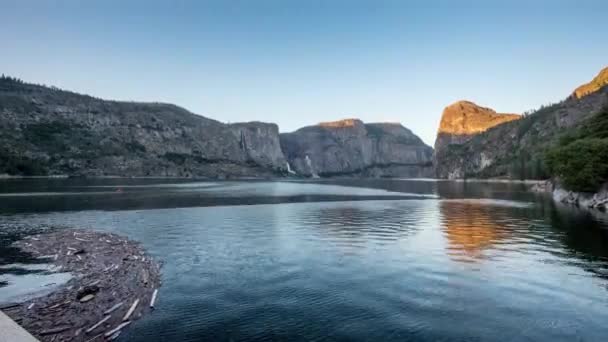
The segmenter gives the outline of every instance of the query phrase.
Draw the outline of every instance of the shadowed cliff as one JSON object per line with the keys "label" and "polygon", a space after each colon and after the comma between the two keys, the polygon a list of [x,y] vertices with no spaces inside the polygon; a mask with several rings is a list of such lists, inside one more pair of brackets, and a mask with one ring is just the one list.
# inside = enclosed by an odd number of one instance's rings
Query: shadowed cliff
{"label": "shadowed cliff", "polygon": [[191,177],[261,177],[283,174],[287,164],[280,148],[277,125],[258,122],[229,125],[191,113],[184,109],[170,104],[109,101],[53,88],[30,84],[12,78],[2,77],[0,83],[0,174],[25,175],[116,176],[168,176]]}
{"label": "shadowed cliff", "polygon": [[292,133],[285,133],[280,135],[282,148],[293,170],[303,176],[339,176],[354,175],[372,177],[427,177],[432,176],[432,148],[424,144],[421,139],[399,123],[375,123],[365,124],[357,119],[347,119],[338,121],[321,123],[317,125],[302,128]]}

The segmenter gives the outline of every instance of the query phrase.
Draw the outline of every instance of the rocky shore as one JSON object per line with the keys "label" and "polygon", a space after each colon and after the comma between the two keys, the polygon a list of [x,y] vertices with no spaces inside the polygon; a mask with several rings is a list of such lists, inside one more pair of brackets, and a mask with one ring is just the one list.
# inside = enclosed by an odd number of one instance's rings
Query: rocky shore
{"label": "rocky shore", "polygon": [[536,183],[532,188],[532,191],[539,192],[550,192],[554,200],[558,202],[583,208],[600,210],[604,212],[608,210],[608,184],[605,185],[596,192],[595,193],[579,192],[567,190],[560,185],[551,181]]}
{"label": "rocky shore", "polygon": [[66,229],[27,237],[15,243],[16,246],[38,258],[45,259],[59,268],[63,272],[69,272],[74,276],[66,284],[51,294],[1,308],[5,313],[41,341],[96,341],[113,340],[133,321],[152,310],[161,283],[160,274],[160,267],[137,243],[115,234],[91,231]]}

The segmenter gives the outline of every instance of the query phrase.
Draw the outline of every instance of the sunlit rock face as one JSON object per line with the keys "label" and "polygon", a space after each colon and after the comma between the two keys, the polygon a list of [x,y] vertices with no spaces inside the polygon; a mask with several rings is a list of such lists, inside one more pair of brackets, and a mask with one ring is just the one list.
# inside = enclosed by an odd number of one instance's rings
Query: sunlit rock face
{"label": "sunlit rock face", "polygon": [[432,148],[424,144],[421,139],[399,123],[374,123],[366,124],[357,119],[347,119],[338,121],[321,123],[317,125],[305,127],[291,133],[285,133],[280,135],[282,149],[294,171],[299,175],[312,177],[347,176],[386,177],[427,177],[432,176]]}
{"label": "sunlit rock face", "polygon": [[[492,109],[479,106],[471,101],[458,101],[445,108],[442,115],[435,144],[435,165],[438,178],[462,178],[464,175],[458,170],[451,170],[449,166],[445,162],[446,154],[449,154],[449,145],[460,145],[466,143],[473,137],[494,127],[504,123],[520,119],[521,115],[498,113]],[[483,159],[483,165],[491,165],[491,160]]]}
{"label": "sunlit rock face", "polygon": [[572,95],[572,97],[579,99],[583,97],[598,91],[604,86],[608,84],[608,66],[607,68],[602,69],[598,75],[591,81],[576,88]]}
{"label": "sunlit rock face", "polygon": [[[457,115],[460,108],[464,111],[468,105],[456,103],[456,118],[450,107],[446,108],[435,146],[435,158],[436,174],[438,178],[501,178],[518,179],[539,177],[540,172],[534,172],[543,161],[546,149],[554,145],[565,131],[575,128],[589,118],[608,106],[608,72],[605,67],[590,83],[578,87],[571,96],[558,103],[546,105],[518,120],[511,116],[511,121],[498,122],[492,119],[494,113],[479,109],[478,112],[483,114],[489,124],[485,131],[477,133],[479,126],[471,124],[469,115],[460,122]],[[474,127],[468,130],[458,130],[457,127]]]}
{"label": "sunlit rock face", "polygon": [[470,101],[458,101],[445,108],[443,112],[438,131],[438,135],[435,144],[435,149],[441,149],[450,144],[461,144],[467,141],[473,136],[500,124],[522,118],[516,114],[506,114],[498,113],[490,108],[482,107]]}

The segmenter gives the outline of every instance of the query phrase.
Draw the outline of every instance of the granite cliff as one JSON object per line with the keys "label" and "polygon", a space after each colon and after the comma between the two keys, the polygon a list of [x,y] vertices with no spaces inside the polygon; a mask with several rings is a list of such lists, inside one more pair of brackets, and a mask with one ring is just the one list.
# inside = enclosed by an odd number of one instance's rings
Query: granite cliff
{"label": "granite cliff", "polygon": [[464,130],[474,132],[461,140],[457,139],[448,140],[442,133],[443,119],[438,133],[435,156],[437,177],[454,179],[471,177],[478,178],[500,177],[516,179],[539,179],[548,177],[544,163],[544,154],[547,149],[555,144],[561,135],[567,132],[600,111],[608,105],[608,69],[604,69],[593,81],[576,89],[571,96],[561,102],[544,107],[517,120],[507,116],[504,120],[477,133],[477,124],[471,128],[467,123]]}
{"label": "granite cliff", "polygon": [[599,90],[604,86],[608,85],[608,67],[606,67],[593,79],[591,81],[576,88],[571,96],[571,97],[579,99],[585,96],[595,92]]}
{"label": "granite cliff", "polygon": [[0,168],[0,174],[25,175],[116,176],[168,176],[191,177],[262,177],[286,174],[286,161],[280,148],[278,125],[258,122],[233,124],[229,125],[191,113],[184,109],[170,104],[109,101],[54,88],[24,83],[19,80],[3,77],[0,81]]}
{"label": "granite cliff", "polygon": [[435,149],[436,153],[442,153],[448,145],[455,144],[462,144],[468,141],[474,136],[502,123],[520,119],[522,116],[515,114],[506,114],[498,113],[489,108],[482,107],[470,101],[459,101],[446,107],[443,111],[435,144]]}
{"label": "granite cliff", "polygon": [[292,168],[299,175],[316,177],[339,176],[393,177],[429,177],[433,175],[432,162],[432,148],[424,144],[421,139],[399,123],[373,123],[365,124],[357,119],[347,119],[338,121],[321,123],[317,125],[305,127],[291,133],[280,134],[282,148]]}

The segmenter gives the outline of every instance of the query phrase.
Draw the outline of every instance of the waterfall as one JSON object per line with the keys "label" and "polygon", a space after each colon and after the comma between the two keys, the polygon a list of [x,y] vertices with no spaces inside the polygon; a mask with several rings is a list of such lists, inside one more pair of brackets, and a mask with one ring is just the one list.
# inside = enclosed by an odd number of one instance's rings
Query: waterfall
{"label": "waterfall", "polygon": [[291,169],[289,162],[286,162],[287,172],[290,174],[294,174],[295,176],[296,172]]}
{"label": "waterfall", "polygon": [[306,163],[309,168],[310,172],[312,176],[312,178],[320,178],[316,172],[315,173],[314,169],[312,165],[312,162],[308,155],[306,155],[305,159]]}

